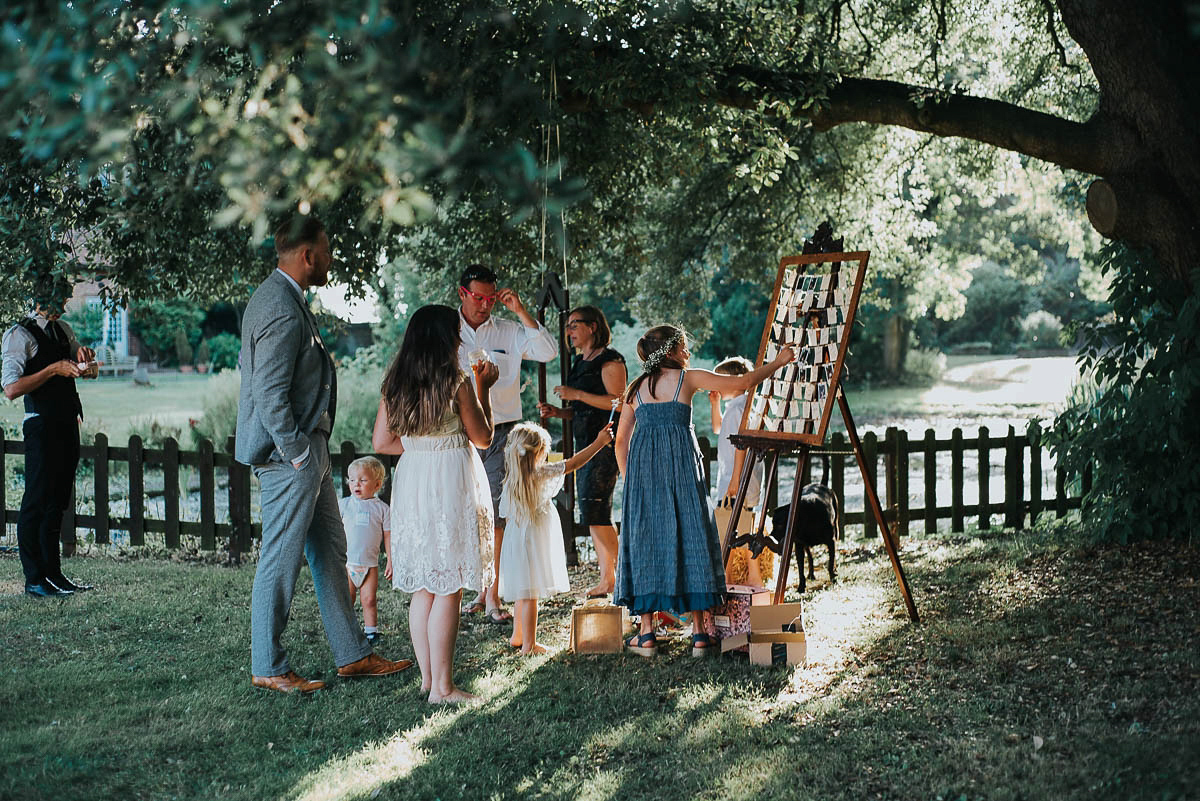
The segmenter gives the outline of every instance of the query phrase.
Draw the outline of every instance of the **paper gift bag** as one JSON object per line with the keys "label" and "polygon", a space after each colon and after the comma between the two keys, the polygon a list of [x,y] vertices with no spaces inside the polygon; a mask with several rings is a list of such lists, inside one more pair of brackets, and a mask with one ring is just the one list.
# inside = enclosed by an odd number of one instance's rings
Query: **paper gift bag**
{"label": "paper gift bag", "polygon": [[627,624],[627,612],[625,608],[611,605],[604,601],[589,601],[582,606],[573,608],[570,632],[570,651],[577,653],[619,653],[623,651],[623,637]]}
{"label": "paper gift bag", "polygon": [[[727,601],[713,610],[713,618],[717,636],[724,642],[735,635],[750,631],[750,611],[752,606],[770,604],[772,595],[766,588],[743,585],[727,585]],[[723,647],[722,651],[728,650]]]}

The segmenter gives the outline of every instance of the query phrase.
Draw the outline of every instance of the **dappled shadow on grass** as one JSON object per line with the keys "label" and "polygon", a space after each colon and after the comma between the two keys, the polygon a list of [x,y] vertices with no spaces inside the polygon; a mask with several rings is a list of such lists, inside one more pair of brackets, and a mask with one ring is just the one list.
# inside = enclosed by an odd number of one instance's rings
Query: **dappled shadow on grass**
{"label": "dappled shadow on grass", "polygon": [[[827,585],[820,571],[805,599],[810,661],[801,669],[761,669],[740,659],[692,660],[679,638],[655,661],[620,655],[519,658],[505,645],[505,630],[468,617],[459,641],[458,678],[486,700],[479,706],[438,710],[424,703],[416,670],[380,680],[337,681],[307,576],[302,576],[286,640],[296,670],[333,686],[311,698],[287,697],[251,689],[247,670],[249,589],[254,566],[238,570],[84,559],[79,572],[102,588],[81,598],[43,605],[18,597],[0,599],[5,707],[0,720],[0,798],[288,798],[503,799],[822,798],[1186,798],[1200,795],[1193,753],[1200,752],[1199,559],[1195,550],[1172,544],[1095,549],[1047,532],[996,535],[906,540],[903,558],[925,623],[909,624],[887,560],[877,545],[859,545],[844,551],[838,585]],[[383,654],[408,656],[404,595],[386,590],[382,597]],[[572,596],[546,606],[545,641],[562,647]],[[593,576],[574,576],[574,586],[585,587]]]}
{"label": "dappled shadow on grass", "polygon": [[[288,792],[303,798],[350,798],[377,792],[380,798],[630,798],[892,797],[1045,798],[1104,796],[1184,798],[1196,791],[1196,771],[1189,758],[1198,745],[1197,656],[1188,642],[1196,623],[1195,553],[1181,560],[1174,545],[1155,551],[1061,548],[1045,537],[1024,534],[945,546],[934,540],[908,545],[905,561],[926,623],[910,626],[882,554],[867,554],[860,573],[809,595],[810,665],[800,670],[756,668],[739,659],[691,660],[681,640],[654,661],[620,655],[583,657],[563,653],[527,661],[485,639],[464,678],[487,699],[479,706],[450,710],[404,709],[394,736],[327,765]],[[1147,629],[1137,622],[1152,605],[1160,622]],[[1130,560],[1154,565],[1153,573],[1128,574]],[[1116,574],[1129,603],[1112,591]],[[352,785],[339,778],[349,771],[358,777]]]}

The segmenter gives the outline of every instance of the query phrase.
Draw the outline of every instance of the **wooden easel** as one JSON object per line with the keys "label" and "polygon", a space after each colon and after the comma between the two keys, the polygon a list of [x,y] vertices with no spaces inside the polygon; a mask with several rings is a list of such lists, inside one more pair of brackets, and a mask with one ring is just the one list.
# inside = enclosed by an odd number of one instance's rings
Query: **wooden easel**
{"label": "wooden easel", "polygon": [[[812,445],[823,444],[835,397],[863,479],[867,503],[877,522],[911,621],[920,620],[899,556],[894,532],[888,525],[871,476],[868,471],[863,450],[840,380],[869,252],[842,252],[842,240],[833,240],[830,225],[824,222],[806,244],[803,255],[781,260],[757,361],[759,366],[769,361],[766,356],[778,313],[785,272],[790,269],[806,270],[810,264],[832,264],[832,285],[837,287],[840,264],[854,260],[860,264],[843,321],[843,334],[826,388],[819,421],[807,418],[801,431],[763,431],[752,410],[753,397],[746,405],[739,433],[730,437],[733,446],[746,451],[738,487],[727,528],[722,538],[722,564],[726,562],[736,536],[737,526],[756,465],[760,462],[767,466],[768,482],[774,482],[780,457],[796,454],[799,458],[786,530],[781,547],[781,565],[772,602],[782,604],[794,545],[802,477],[805,473]],[[752,535],[736,538],[739,545],[746,541],[760,550],[768,543],[763,534],[766,515],[762,514]],[[796,387],[790,385],[782,402],[785,408],[795,400]]]}
{"label": "wooden easel", "polygon": [[[794,533],[801,489],[801,477],[804,473],[810,454],[810,445],[801,443],[783,444],[776,440],[740,434],[730,438],[735,447],[747,451],[736,497],[731,512],[730,523],[722,539],[722,562],[727,561],[736,531],[737,524],[753,474],[754,467],[760,461],[768,467],[768,482],[773,481],[777,472],[778,461],[781,457],[794,454],[798,455],[797,473],[792,492],[790,513],[781,549],[781,562],[772,603],[782,603],[787,583],[795,537]],[[894,532],[887,523],[872,477],[867,470],[865,457],[844,391],[839,387],[837,391],[837,400],[864,483],[865,494],[870,510],[877,522],[910,618],[914,622],[920,622],[919,614],[912,598],[910,587],[899,558]],[[762,541],[765,518],[764,514],[756,527],[756,537]],[[798,568],[804,570],[802,561]]]}

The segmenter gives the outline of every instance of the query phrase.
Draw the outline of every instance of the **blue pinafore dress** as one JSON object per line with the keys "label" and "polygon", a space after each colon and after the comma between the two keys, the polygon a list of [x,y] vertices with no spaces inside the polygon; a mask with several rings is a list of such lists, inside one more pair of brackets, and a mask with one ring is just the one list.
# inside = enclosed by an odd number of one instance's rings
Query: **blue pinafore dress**
{"label": "blue pinafore dress", "polygon": [[684,376],[682,372],[672,401],[644,402],[638,390],[634,413],[636,424],[630,445],[624,488],[622,525],[616,574],[615,604],[627,607],[634,615],[663,610],[678,612],[708,609],[724,601],[725,582],[719,540],[704,478],[703,465],[691,418],[692,406],[678,399]]}

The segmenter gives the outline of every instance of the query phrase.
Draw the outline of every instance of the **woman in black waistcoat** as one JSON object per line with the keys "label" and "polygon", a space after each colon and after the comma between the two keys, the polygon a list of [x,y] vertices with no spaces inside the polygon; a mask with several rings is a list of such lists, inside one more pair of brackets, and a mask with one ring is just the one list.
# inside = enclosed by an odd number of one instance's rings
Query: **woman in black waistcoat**
{"label": "woman in black waistcoat", "polygon": [[[555,386],[553,392],[570,405],[564,409],[543,403],[538,406],[542,417],[571,418],[576,453],[588,446],[607,423],[627,384],[627,372],[623,356],[609,347],[611,332],[603,311],[593,306],[582,306],[571,310],[566,326],[569,342],[579,353],[574,361],[565,386]],[[600,578],[598,583],[588,590],[588,597],[601,597],[614,590],[618,539],[612,519],[612,501],[617,475],[615,452],[612,447],[606,447],[576,472],[576,497],[582,524],[588,525],[597,555]],[[614,429],[619,418],[613,417]]]}

